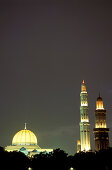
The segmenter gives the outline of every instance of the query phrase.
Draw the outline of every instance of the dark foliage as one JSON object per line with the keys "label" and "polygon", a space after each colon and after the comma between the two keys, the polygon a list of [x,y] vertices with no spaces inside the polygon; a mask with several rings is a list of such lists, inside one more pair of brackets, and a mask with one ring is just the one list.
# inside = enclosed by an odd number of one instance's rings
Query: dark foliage
{"label": "dark foliage", "polygon": [[23,153],[19,152],[6,152],[1,146],[0,148],[0,170],[9,170],[7,169],[16,170],[28,170],[29,165],[30,163],[30,159],[29,161],[28,157],[26,157]]}
{"label": "dark foliage", "polygon": [[42,153],[39,155],[35,155],[35,156],[32,160],[32,166],[33,170],[48,170],[46,169],[53,170],[69,170],[71,166],[72,167],[76,170],[112,170],[112,148],[108,148],[110,149],[100,151],[98,152],[83,152],[77,153],[73,156],[69,156],[63,151],[59,149],[55,150],[51,153],[46,155]]}
{"label": "dark foliage", "polygon": [[83,152],[77,153],[73,156],[68,156],[63,150],[57,149],[50,153],[49,154],[43,153],[38,154],[31,158],[26,157],[23,153],[19,152],[6,152],[1,146],[0,149],[0,170],[9,170],[7,169],[16,170],[28,170],[28,167],[32,167],[33,170],[48,170],[46,169],[53,170],[68,170],[72,167],[76,170],[112,170],[112,148],[106,149],[108,150],[104,150],[97,152],[89,152],[85,153]]}
{"label": "dark foliage", "polygon": [[32,160],[32,166],[33,170],[48,170],[46,169],[53,170],[68,170],[67,154],[62,150],[58,149],[57,149],[52,152],[48,154],[42,153],[38,155],[35,155],[33,159]]}
{"label": "dark foliage", "polygon": [[72,159],[71,162],[72,163],[71,166],[74,167],[75,170],[112,170],[112,148],[108,148],[110,149],[100,151],[98,152],[85,152],[87,153],[81,152],[76,154],[70,159]]}

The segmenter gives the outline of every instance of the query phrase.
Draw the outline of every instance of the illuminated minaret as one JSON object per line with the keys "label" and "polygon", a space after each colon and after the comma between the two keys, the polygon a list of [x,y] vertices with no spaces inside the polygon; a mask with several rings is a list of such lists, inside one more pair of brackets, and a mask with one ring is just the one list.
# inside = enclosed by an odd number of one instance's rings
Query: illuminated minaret
{"label": "illuminated minaret", "polygon": [[95,118],[95,126],[94,131],[95,139],[94,137],[95,143],[95,151],[98,151],[103,149],[107,149],[109,146],[109,128],[107,128],[106,123],[106,110],[104,109],[103,102],[102,98],[101,98],[99,94],[99,98],[98,96],[96,103]]}
{"label": "illuminated minaret", "polygon": [[90,144],[90,126],[88,114],[88,94],[87,94],[85,81],[83,79],[82,85],[81,83],[81,87],[80,100],[81,100],[80,113],[81,120],[80,125],[80,137],[81,147],[81,151],[85,151],[85,152],[90,150],[91,149]]}

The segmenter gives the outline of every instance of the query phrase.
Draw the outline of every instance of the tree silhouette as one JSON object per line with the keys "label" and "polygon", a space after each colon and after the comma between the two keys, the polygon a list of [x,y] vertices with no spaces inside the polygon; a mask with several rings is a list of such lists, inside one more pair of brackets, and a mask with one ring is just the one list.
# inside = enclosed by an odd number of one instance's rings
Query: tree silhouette
{"label": "tree silhouette", "polygon": [[30,159],[29,161],[28,157],[26,157],[23,153],[19,152],[9,152],[5,151],[1,146],[0,149],[0,170],[9,170],[7,169],[15,170],[28,170],[29,165],[30,163]]}
{"label": "tree silhouette", "polygon": [[83,152],[77,153],[73,156],[67,156],[69,155],[62,150],[58,149],[57,149],[50,153],[43,152],[34,156],[35,157],[29,158],[22,153],[20,152],[8,152],[3,149],[5,148],[0,147],[0,170],[9,170],[7,169],[16,170],[28,170],[28,166],[29,167],[33,168],[33,170],[68,170],[72,167],[76,170],[112,170],[112,148],[110,148],[106,150],[102,150],[98,152]]}
{"label": "tree silhouette", "polygon": [[52,152],[48,154],[46,153],[47,154],[43,153],[38,154],[40,155],[35,155],[33,159],[32,160],[32,166],[33,170],[43,170],[47,169],[52,170],[68,170],[67,161],[67,155],[63,150],[57,149]]}

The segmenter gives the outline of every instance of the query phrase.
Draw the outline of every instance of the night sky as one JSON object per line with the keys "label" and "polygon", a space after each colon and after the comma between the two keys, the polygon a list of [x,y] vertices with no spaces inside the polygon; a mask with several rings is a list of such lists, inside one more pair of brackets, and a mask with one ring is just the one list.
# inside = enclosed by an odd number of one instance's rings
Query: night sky
{"label": "night sky", "polygon": [[0,145],[5,146],[10,145],[13,137],[15,133],[24,128],[24,123],[27,122],[27,128],[34,132],[38,139],[38,145],[42,148],[60,148],[73,155],[76,151],[76,142],[80,135],[79,131],[80,113],[80,87],[83,79],[86,81],[88,94],[89,110],[89,115],[91,127],[91,138],[92,148],[94,151],[94,146],[93,131],[95,118],[94,115],[96,100],[100,92],[101,95],[104,101],[104,106],[107,111],[107,125],[110,129],[110,143],[112,143],[112,5],[111,1],[105,0],[91,0],[87,1],[73,0],[26,0],[28,1],[21,0],[13,1],[1,0],[0,3]]}

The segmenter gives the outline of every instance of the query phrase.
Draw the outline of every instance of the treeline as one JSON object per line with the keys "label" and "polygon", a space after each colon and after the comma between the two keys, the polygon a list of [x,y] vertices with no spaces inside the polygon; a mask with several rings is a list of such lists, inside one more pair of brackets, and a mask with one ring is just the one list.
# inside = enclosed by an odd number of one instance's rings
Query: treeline
{"label": "treeline", "polygon": [[28,170],[29,166],[30,168],[31,166],[32,170],[69,170],[71,167],[75,169],[73,170],[112,170],[112,148],[106,149],[108,150],[104,150],[97,152],[89,152],[85,153],[83,152],[77,153],[73,156],[70,156],[62,150],[58,149],[57,149],[52,152],[48,154],[42,153],[39,154],[34,156],[33,158],[29,158],[22,153],[20,152],[6,152],[1,146],[0,148],[0,170],[10,170],[8,169],[15,170]]}
{"label": "treeline", "polygon": [[28,170],[28,168],[30,164],[30,160],[21,152],[8,152],[3,149],[5,148],[0,147],[0,170]]}

